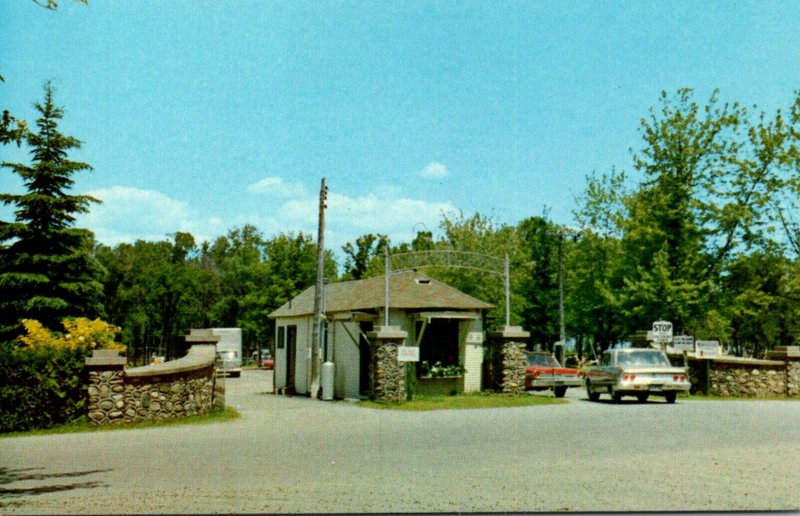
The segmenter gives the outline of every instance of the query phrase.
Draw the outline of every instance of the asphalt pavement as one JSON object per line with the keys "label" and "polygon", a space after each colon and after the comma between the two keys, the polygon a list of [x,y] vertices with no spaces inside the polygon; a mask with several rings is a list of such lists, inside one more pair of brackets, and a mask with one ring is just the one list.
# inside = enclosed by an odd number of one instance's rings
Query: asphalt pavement
{"label": "asphalt pavement", "polygon": [[417,412],[364,409],[349,401],[326,402],[271,394],[271,371],[245,370],[241,378],[226,379],[227,401],[243,415],[233,422],[101,432],[0,439],[0,513],[172,513],[355,512],[640,511],[797,510],[800,506],[800,445],[800,401],[662,401],[588,402],[584,390],[568,390],[569,404],[514,408]]}

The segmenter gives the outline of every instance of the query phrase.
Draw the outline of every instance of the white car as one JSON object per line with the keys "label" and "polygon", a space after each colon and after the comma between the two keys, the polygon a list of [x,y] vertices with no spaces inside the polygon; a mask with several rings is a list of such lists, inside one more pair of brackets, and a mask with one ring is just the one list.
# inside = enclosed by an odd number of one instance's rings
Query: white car
{"label": "white car", "polygon": [[668,403],[674,403],[679,392],[688,392],[691,385],[686,367],[674,367],[663,351],[649,348],[633,348],[629,349],[613,349],[605,351],[598,365],[590,367],[585,371],[585,382],[589,400],[597,401],[602,393],[609,393],[615,402],[619,402],[623,396],[634,396],[641,402],[645,402],[650,395],[664,396]]}

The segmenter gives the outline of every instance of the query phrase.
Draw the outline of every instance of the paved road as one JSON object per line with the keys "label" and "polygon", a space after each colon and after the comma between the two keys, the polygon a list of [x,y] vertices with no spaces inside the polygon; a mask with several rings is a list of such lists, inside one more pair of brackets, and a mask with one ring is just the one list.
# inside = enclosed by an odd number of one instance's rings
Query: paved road
{"label": "paved road", "polygon": [[362,409],[348,402],[329,403],[266,394],[272,384],[269,371],[246,371],[241,379],[227,379],[228,401],[243,413],[240,420],[218,424],[18,438],[0,440],[0,513],[324,512],[597,511],[797,509],[800,505],[800,432],[800,402],[692,401],[611,404],[587,402],[583,391],[570,391],[571,404],[539,407],[417,413]]}

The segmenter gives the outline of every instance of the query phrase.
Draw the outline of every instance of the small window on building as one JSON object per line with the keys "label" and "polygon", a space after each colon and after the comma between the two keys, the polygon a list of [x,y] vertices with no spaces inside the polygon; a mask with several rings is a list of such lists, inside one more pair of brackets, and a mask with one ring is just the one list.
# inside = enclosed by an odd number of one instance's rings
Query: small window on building
{"label": "small window on building", "polygon": [[285,327],[281,326],[277,328],[277,348],[280,349],[284,349],[285,345]]}

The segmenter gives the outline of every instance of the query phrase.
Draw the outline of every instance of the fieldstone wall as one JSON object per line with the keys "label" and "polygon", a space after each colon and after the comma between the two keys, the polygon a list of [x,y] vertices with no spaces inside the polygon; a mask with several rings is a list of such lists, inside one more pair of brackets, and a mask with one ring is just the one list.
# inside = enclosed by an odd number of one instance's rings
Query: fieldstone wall
{"label": "fieldstone wall", "polygon": [[381,326],[367,334],[371,344],[370,378],[371,384],[370,399],[397,402],[407,400],[406,381],[406,362],[398,362],[398,347],[403,345],[407,336],[406,332],[395,326]]}
{"label": "fieldstone wall", "polygon": [[711,371],[711,394],[723,396],[746,397],[766,397],[783,396],[787,394],[786,365],[755,366],[734,364],[721,362],[714,362]]}
{"label": "fieldstone wall", "polygon": [[380,341],[375,344],[375,381],[374,390],[376,399],[396,402],[407,400],[406,381],[406,364],[398,362],[398,343],[389,341]]}
{"label": "fieldstone wall", "polygon": [[527,364],[525,339],[529,338],[530,333],[517,326],[504,326],[498,330],[489,333],[489,361],[490,369],[488,373],[489,388],[495,391],[517,395],[525,393],[525,372]]}
{"label": "fieldstone wall", "polygon": [[800,362],[787,360],[766,360],[724,356],[713,358],[701,359],[689,357],[690,378],[692,382],[692,392],[702,392],[712,395],[739,397],[759,397],[796,396],[800,395]]}
{"label": "fieldstone wall", "polygon": [[127,378],[124,371],[89,371],[88,403],[88,417],[91,424],[98,425],[164,420],[210,412],[214,405],[214,374],[212,366],[202,370],[163,376]]}
{"label": "fieldstone wall", "polygon": [[526,353],[526,347],[524,343],[514,342],[508,342],[503,344],[501,349],[502,363],[501,383],[500,388],[501,392],[516,395],[523,394],[525,389]]}
{"label": "fieldstone wall", "polygon": [[787,363],[787,390],[786,392],[787,396],[800,396],[800,361],[791,361]]}
{"label": "fieldstone wall", "polygon": [[87,394],[89,423],[93,425],[115,424],[162,420],[206,413],[212,410],[218,401],[214,360],[216,348],[212,345],[192,346],[186,357],[166,363],[123,370],[125,358],[107,350],[97,350],[86,362],[89,380]]}

